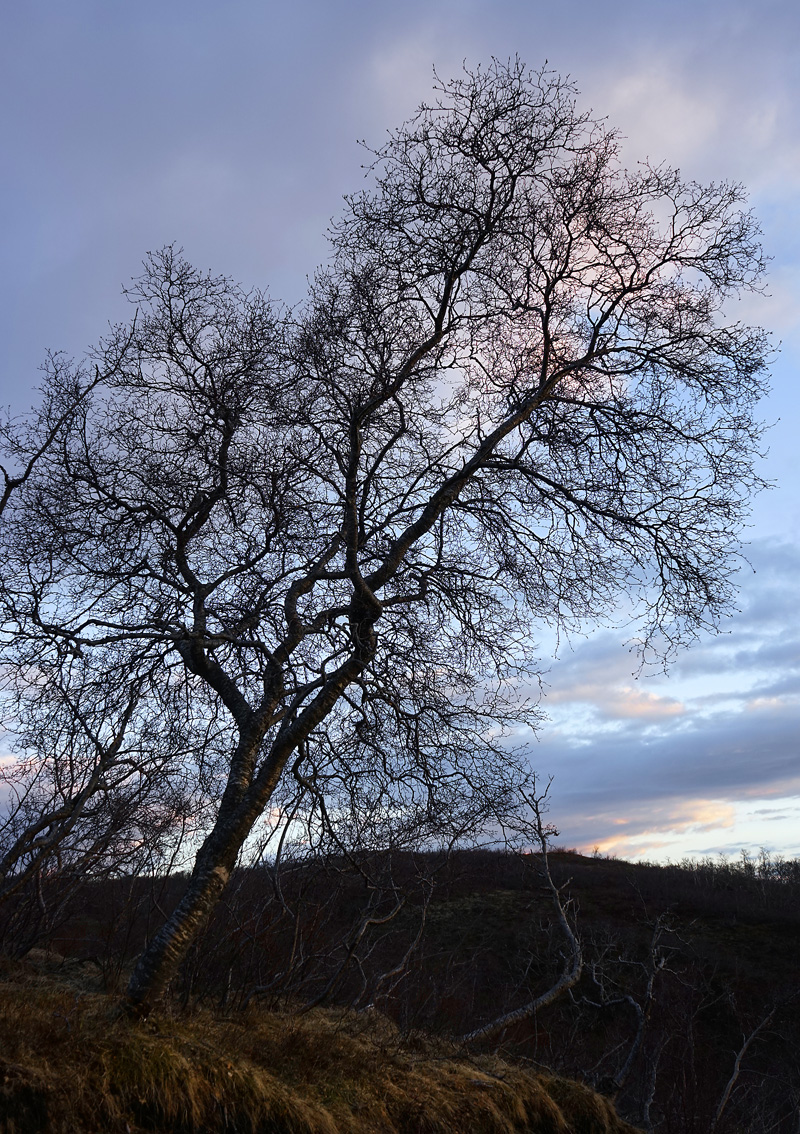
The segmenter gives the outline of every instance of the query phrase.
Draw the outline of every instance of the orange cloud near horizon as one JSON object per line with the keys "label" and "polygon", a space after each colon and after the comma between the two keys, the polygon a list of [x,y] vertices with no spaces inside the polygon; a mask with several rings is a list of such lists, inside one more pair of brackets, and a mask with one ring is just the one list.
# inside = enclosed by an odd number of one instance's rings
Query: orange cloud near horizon
{"label": "orange cloud near horizon", "polygon": [[668,836],[733,829],[735,819],[735,807],[728,801],[708,799],[674,799],[659,805],[642,804],[629,809],[621,816],[610,813],[587,816],[587,821],[605,829],[616,828],[613,834],[577,844],[582,854],[594,851],[625,858],[641,857],[649,852],[660,850],[669,845]]}

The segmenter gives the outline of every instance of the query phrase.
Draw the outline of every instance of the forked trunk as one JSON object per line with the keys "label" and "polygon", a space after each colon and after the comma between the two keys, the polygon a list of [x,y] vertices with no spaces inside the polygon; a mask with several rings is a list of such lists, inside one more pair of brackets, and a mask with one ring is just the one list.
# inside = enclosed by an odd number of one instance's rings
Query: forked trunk
{"label": "forked trunk", "polygon": [[[357,651],[343,662],[300,715],[295,726],[279,736],[260,772],[246,787],[233,778],[229,781],[214,828],[198,853],[188,886],[176,909],[151,941],[137,963],[127,989],[125,1007],[131,1015],[146,1016],[162,996],[178,969],[194,937],[207,920],[229,880],[241,848],[270,799],[288,758],[330,712],[349,683],[362,672],[375,653],[377,641],[373,627],[380,608],[373,596],[373,606],[358,624],[354,636],[358,644]],[[240,771],[245,767],[254,768],[255,758],[266,729],[266,716],[251,720],[242,732],[233,765]]]}

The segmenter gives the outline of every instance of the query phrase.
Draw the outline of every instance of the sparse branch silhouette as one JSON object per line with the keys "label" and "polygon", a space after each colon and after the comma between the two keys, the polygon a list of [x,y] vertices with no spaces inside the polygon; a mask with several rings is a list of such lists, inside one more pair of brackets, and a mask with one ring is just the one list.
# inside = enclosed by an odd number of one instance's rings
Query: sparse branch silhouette
{"label": "sparse branch silhouette", "polygon": [[331,262],[314,277],[305,306],[286,312],[262,294],[195,270],[171,247],[150,256],[129,294],[137,316],[102,339],[91,358],[104,382],[77,403],[9,500],[4,517],[6,671],[76,655],[99,664],[109,651],[187,705],[180,749],[162,763],[167,776],[192,774],[210,809],[184,895],[139,959],[127,993],[130,1011],[145,1015],[160,998],[231,877],[238,856],[287,778],[331,794],[330,807],[412,825],[421,846],[461,827],[478,800],[507,805],[526,773],[506,734],[538,720],[525,691],[537,674],[532,628],[596,618],[624,597],[640,618],[642,649],[666,652],[715,621],[730,599],[738,531],[759,478],[753,468],[761,430],[754,416],[770,351],[764,332],[726,319],[724,299],[759,284],[763,266],[757,227],[737,186],[684,183],[677,172],[660,166],[622,167],[615,133],[577,109],[573,85],[548,71],[531,72],[514,60],[437,83],[436,98],[371,154],[370,182],[330,228]]}
{"label": "sparse branch silhouette", "polygon": [[461,1037],[463,1042],[471,1043],[500,1038],[512,1026],[535,1017],[537,1013],[548,1007],[578,984],[583,971],[583,953],[579,938],[570,922],[567,899],[563,895],[564,886],[558,886],[553,878],[549,864],[550,842],[559,834],[555,828],[544,821],[551,780],[544,789],[538,788],[534,777],[532,784],[520,790],[521,798],[529,813],[528,821],[516,834],[531,841],[527,851],[532,854],[533,846],[538,847],[539,871],[553,911],[553,921],[564,943],[566,953],[562,970],[557,979],[550,987],[518,1008],[505,1012]]}

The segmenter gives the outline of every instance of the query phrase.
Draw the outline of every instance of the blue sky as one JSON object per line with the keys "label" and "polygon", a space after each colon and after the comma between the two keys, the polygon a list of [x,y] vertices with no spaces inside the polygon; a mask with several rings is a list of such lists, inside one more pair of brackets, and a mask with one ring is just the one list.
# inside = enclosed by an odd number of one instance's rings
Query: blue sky
{"label": "blue sky", "polygon": [[764,472],[777,486],[755,502],[739,606],[721,634],[679,657],[668,675],[639,674],[621,633],[605,628],[561,645],[558,659],[546,659],[549,719],[534,746],[534,765],[554,775],[552,816],[567,844],[659,859],[760,847],[800,855],[800,487],[795,430],[800,400],[800,9],[795,0],[594,3],[527,0],[431,0],[403,3],[303,0],[285,6],[266,0],[140,0],[135,4],[27,0],[0,13],[0,402],[19,410],[28,406],[46,348],[78,355],[126,310],[119,290],[149,250],[175,240],[193,262],[295,302],[325,251],[323,232],[343,193],[358,187],[362,157],[355,140],[378,141],[430,91],[432,64],[446,77],[461,66],[517,53],[534,68],[544,62],[576,79],[585,104],[623,131],[625,160],[664,159],[697,180],[739,179],[748,186],[772,260],[768,298],[747,297],[735,314],[768,327],[782,344],[764,416],[775,422]]}

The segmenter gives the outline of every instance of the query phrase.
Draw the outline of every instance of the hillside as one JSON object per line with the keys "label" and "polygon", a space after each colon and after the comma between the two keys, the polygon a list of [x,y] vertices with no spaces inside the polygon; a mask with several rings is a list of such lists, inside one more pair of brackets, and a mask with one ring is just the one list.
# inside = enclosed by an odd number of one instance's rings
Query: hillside
{"label": "hillside", "polygon": [[[325,1131],[622,1130],[616,1111],[634,1126],[664,1134],[796,1134],[800,1097],[800,1037],[797,959],[800,942],[800,867],[774,860],[656,866],[553,852],[549,863],[583,953],[582,979],[556,1002],[480,1043],[463,1044],[458,1037],[526,1003],[554,984],[569,957],[537,856],[462,850],[450,856],[376,854],[359,862],[305,859],[238,873],[212,924],[188,957],[162,1017],[140,1030],[108,1017],[132,960],[180,892],[181,877],[121,879],[86,885],[62,908],[44,887],[41,904],[53,914],[47,925],[24,903],[6,916],[5,939],[23,960],[9,961],[2,990],[6,1105],[24,1107],[10,1131],[21,1131],[48,1107],[72,1129],[226,1129],[219,1114],[241,1115],[227,1128]],[[63,1102],[72,1079],[83,1083],[74,1114]],[[266,1119],[277,1098],[291,1119]]]}
{"label": "hillside", "polygon": [[6,1134],[135,1134],[146,1131],[194,1134],[207,1131],[266,1132],[273,1134],[424,1134],[464,1134],[467,1130],[489,1134],[635,1134],[634,1129],[618,1118],[610,1102],[577,1083],[531,1071],[491,1057],[471,1058],[453,1046],[437,1045],[418,1036],[403,1039],[384,1017],[320,1009],[300,1019],[289,1014],[251,1010],[227,1015],[198,1011],[177,1016],[166,1013],[139,1025],[114,1017],[114,999],[89,990],[96,976],[91,965],[72,964],[40,951],[25,962],[5,967],[0,984],[0,1129]]}

